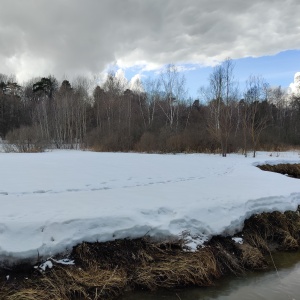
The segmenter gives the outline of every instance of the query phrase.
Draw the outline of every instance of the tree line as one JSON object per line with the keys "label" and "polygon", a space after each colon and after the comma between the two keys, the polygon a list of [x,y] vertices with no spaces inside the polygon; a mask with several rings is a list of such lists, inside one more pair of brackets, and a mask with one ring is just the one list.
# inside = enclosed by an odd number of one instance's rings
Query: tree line
{"label": "tree line", "polygon": [[32,79],[22,86],[17,83],[14,77],[0,74],[0,136],[6,143],[7,149],[11,151],[41,151],[48,147],[91,149],[98,151],[182,152],[201,152],[220,153],[224,156],[231,152],[242,152],[246,155],[251,150],[255,156],[256,150],[279,150],[300,145],[300,97],[293,95],[288,96],[285,90],[280,87],[272,87],[260,76],[249,75],[245,88],[241,90],[234,76],[234,63],[228,58],[222,64],[215,67],[209,77],[207,84],[199,89],[199,99],[188,98],[185,78],[175,65],[169,65],[155,78],[139,81],[130,89],[126,81],[111,72],[103,84],[93,87],[87,78],[79,77],[71,83],[67,79],[60,82],[53,76]]}

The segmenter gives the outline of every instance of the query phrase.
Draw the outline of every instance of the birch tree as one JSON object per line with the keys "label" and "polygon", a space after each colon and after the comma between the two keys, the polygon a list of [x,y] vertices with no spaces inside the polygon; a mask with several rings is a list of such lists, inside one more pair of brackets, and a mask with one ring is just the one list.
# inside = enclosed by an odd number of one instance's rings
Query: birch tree
{"label": "birch tree", "polygon": [[209,107],[208,128],[209,132],[213,135],[220,145],[223,157],[226,157],[228,150],[228,143],[234,126],[233,117],[234,112],[237,106],[238,86],[234,78],[234,65],[230,59],[226,59],[221,65],[215,67],[209,78],[209,85],[207,89],[203,90],[206,98],[209,100],[208,109]]}
{"label": "birch tree", "polygon": [[179,112],[179,103],[185,98],[186,94],[186,81],[184,75],[180,74],[177,67],[171,64],[166,67],[164,71],[162,71],[160,75],[161,85],[163,97],[163,101],[159,101],[158,103],[166,118],[168,123],[171,130],[178,128]]}

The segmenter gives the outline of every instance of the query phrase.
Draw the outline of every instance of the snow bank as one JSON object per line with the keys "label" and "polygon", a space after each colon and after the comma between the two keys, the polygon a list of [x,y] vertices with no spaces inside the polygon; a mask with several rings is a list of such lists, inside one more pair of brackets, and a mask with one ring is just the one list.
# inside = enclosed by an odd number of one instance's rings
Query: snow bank
{"label": "snow bank", "polygon": [[60,252],[64,252],[81,241],[104,241],[128,237],[132,238],[146,235],[161,237],[180,234],[184,231],[189,231],[192,236],[198,236],[190,244],[195,246],[211,236],[225,232],[232,233],[241,228],[244,219],[255,212],[295,210],[300,203],[300,181],[280,174],[261,171],[255,165],[265,163],[300,162],[299,154],[295,152],[281,153],[277,156],[261,153],[255,158],[234,154],[224,158],[217,155],[195,154],[160,155],[152,154],[99,153],[83,151],[54,151],[34,154],[0,153],[0,260],[10,264],[20,259],[29,259],[46,258]]}

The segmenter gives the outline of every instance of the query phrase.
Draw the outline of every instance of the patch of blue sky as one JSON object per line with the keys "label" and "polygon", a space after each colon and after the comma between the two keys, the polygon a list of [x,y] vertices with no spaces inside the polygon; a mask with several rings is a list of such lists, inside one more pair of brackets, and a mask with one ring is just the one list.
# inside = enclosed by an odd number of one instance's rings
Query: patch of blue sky
{"label": "patch of blue sky", "polygon": [[[246,82],[250,75],[259,76],[263,78],[272,86],[279,86],[286,88],[293,82],[295,73],[300,71],[300,50],[287,50],[274,55],[255,57],[249,57],[238,59],[234,59],[233,61],[235,65],[234,71],[234,75],[239,84],[241,92],[245,87]],[[213,67],[205,67],[198,64],[176,64],[186,79],[186,85],[188,90],[188,94],[191,98],[196,99],[200,97],[198,91],[200,87],[208,85],[209,77],[213,70]],[[142,79],[157,77],[159,72],[158,70],[147,71],[143,70],[143,67],[135,66],[136,67],[129,68],[125,70],[125,76],[129,81],[135,74],[140,74]]]}

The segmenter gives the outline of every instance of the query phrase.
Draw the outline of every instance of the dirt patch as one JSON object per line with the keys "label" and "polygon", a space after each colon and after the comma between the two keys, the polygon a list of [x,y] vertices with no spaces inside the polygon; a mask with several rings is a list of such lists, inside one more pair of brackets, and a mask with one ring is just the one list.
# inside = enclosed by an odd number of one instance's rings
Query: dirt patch
{"label": "dirt patch", "polygon": [[264,171],[269,171],[278,173],[289,176],[295,178],[300,178],[300,164],[285,164],[271,165],[267,164],[265,165],[261,165],[257,167]]}
{"label": "dirt patch", "polygon": [[255,215],[245,221],[243,231],[235,235],[243,238],[243,243],[238,243],[229,236],[215,236],[203,247],[194,252],[187,252],[184,240],[160,241],[154,241],[147,237],[133,240],[125,239],[102,243],[83,243],[73,248],[70,258],[75,260],[76,265],[57,265],[53,259],[54,268],[43,271],[27,266],[17,266],[12,270],[0,270],[0,298],[10,300],[26,300],[39,299],[43,300],[82,299],[115,299],[127,290],[141,289],[154,290],[160,288],[174,289],[189,286],[208,286],[213,284],[218,278],[227,274],[243,274],[246,270],[263,269],[268,268],[267,259],[272,251],[295,251],[299,249],[300,241],[300,219],[299,210],[295,211],[264,213]]}

